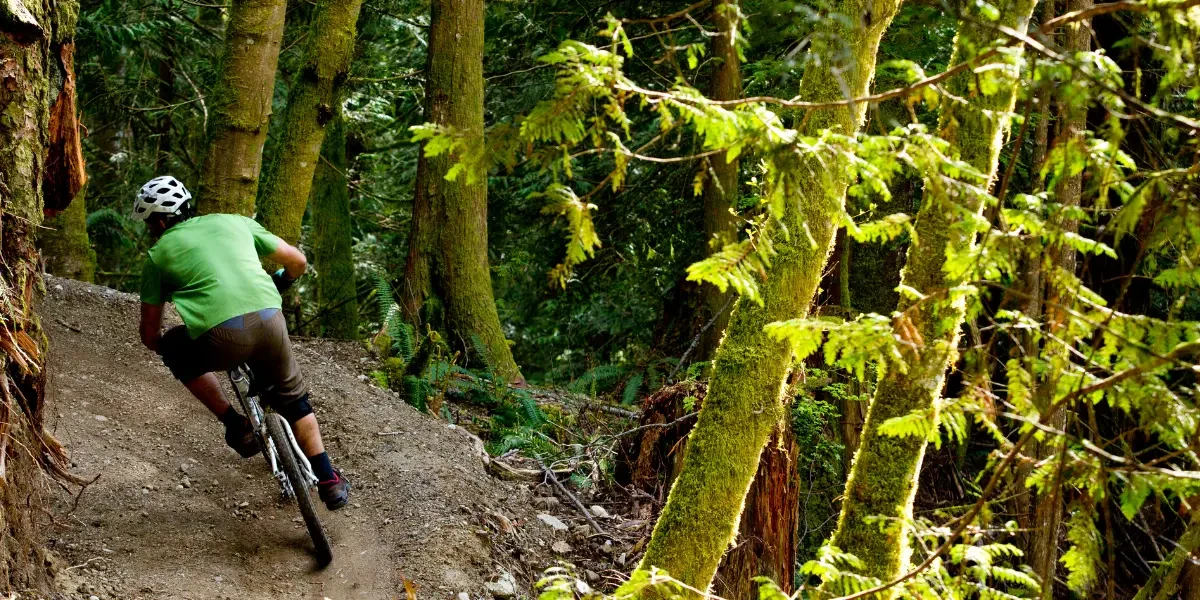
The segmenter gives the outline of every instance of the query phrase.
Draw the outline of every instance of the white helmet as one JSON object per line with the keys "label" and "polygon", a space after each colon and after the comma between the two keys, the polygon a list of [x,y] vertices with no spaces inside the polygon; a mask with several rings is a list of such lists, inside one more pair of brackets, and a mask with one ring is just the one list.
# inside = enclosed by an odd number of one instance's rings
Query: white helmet
{"label": "white helmet", "polygon": [[153,213],[164,213],[168,215],[188,214],[188,204],[192,196],[182,183],[172,176],[166,175],[152,179],[141,188],[136,199],[132,217],[137,220],[146,220]]}

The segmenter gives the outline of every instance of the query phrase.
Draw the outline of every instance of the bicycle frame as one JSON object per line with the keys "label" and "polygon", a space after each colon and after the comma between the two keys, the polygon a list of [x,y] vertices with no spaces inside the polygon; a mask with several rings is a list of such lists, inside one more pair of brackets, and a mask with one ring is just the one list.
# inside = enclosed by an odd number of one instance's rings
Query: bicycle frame
{"label": "bicycle frame", "polygon": [[[228,374],[244,413],[250,420],[254,431],[259,440],[272,475],[278,481],[284,501],[295,497],[296,493],[291,483],[279,464],[279,450],[267,430],[264,411],[259,402],[257,393],[251,394],[251,382],[252,374],[249,369],[244,365],[230,370]],[[319,481],[312,470],[311,464],[300,447],[291,428],[290,424],[283,420],[289,448],[297,458],[304,474],[306,487],[314,485]]]}

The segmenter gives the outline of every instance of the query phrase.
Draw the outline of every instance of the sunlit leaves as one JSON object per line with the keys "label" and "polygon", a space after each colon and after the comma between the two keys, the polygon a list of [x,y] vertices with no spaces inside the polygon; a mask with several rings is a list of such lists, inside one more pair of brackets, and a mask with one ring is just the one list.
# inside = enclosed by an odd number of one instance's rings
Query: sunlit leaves
{"label": "sunlit leaves", "polygon": [[1101,537],[1096,527],[1094,509],[1090,503],[1077,503],[1072,505],[1072,510],[1067,522],[1067,538],[1070,543],[1070,547],[1060,560],[1068,572],[1067,580],[1068,586],[1077,593],[1085,593],[1098,581],[1101,558]]}
{"label": "sunlit leaves", "polygon": [[904,343],[893,327],[893,318],[876,314],[866,314],[852,321],[846,321],[830,318],[813,318],[797,319],[767,324],[764,329],[772,338],[789,342],[798,361],[802,360],[819,349],[823,349],[826,363],[839,366],[854,374],[860,379],[865,379],[867,368],[873,365],[876,377],[885,373],[890,367],[904,372],[908,365],[900,350]]}
{"label": "sunlit leaves", "polygon": [[757,278],[765,278],[774,251],[769,235],[758,233],[747,239],[726,244],[721,250],[713,253],[708,258],[688,266],[688,280],[708,283],[714,285],[723,292],[731,287],[749,300],[761,304],[761,298],[757,282]]}
{"label": "sunlit leaves", "polygon": [[595,249],[600,246],[600,240],[596,234],[591,215],[596,206],[582,201],[569,187],[555,184],[544,192],[531,194],[530,198],[545,198],[548,202],[542,210],[543,214],[559,216],[566,218],[567,242],[565,259],[550,272],[551,280],[564,288],[574,266],[594,255]]}

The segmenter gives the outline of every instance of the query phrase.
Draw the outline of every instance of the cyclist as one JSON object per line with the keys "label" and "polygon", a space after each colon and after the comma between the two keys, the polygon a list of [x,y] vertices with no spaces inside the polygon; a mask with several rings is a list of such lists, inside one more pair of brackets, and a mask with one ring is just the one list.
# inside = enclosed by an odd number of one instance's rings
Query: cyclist
{"label": "cyclist", "polygon": [[[172,176],[159,176],[142,186],[134,205],[133,218],[145,221],[156,243],[149,249],[142,274],[140,335],[143,344],[160,355],[172,374],[225,425],[225,442],[246,459],[262,451],[249,420],[230,405],[214,372],[222,372],[244,363],[250,367],[263,391],[262,399],[289,422],[318,479],[319,497],[331,511],[347,505],[351,485],[332,464],[325,450],[304,381],[291,348],[279,294],[308,268],[302,252],[267,231],[255,221],[240,215],[216,214],[194,217],[190,192]],[[184,324],[162,332],[164,302],[173,301]],[[284,267],[271,276],[260,265],[262,256]]]}

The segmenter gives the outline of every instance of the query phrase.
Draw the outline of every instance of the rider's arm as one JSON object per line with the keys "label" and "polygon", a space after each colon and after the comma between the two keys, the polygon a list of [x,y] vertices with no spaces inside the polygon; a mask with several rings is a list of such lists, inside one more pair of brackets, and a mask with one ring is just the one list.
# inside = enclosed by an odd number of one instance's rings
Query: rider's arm
{"label": "rider's arm", "polygon": [[286,273],[288,278],[295,280],[305,273],[307,266],[307,260],[303,253],[295,247],[281,240],[279,240],[274,251],[266,257],[270,260],[282,266]]}
{"label": "rider's arm", "polygon": [[140,336],[143,344],[152,351],[158,352],[161,335],[163,316],[163,305],[143,302],[141,308]]}

